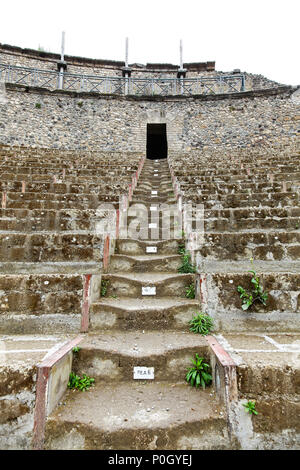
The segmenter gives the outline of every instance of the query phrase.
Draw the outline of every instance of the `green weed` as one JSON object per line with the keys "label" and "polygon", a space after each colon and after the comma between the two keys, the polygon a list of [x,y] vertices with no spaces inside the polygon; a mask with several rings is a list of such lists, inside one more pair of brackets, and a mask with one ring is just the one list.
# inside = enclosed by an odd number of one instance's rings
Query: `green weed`
{"label": "green weed", "polygon": [[204,390],[206,386],[210,384],[212,380],[212,377],[210,373],[210,365],[204,362],[204,358],[200,357],[196,352],[195,359],[191,359],[193,366],[188,371],[186,375],[186,380],[191,386],[195,386],[197,388],[201,386]]}
{"label": "green weed", "polygon": [[251,414],[257,415],[259,413],[255,410],[256,402],[254,401],[249,401],[245,404],[243,404],[243,405],[248,413]]}
{"label": "green weed", "polygon": [[194,332],[195,333],[200,334],[204,336],[210,333],[213,327],[213,320],[210,316],[200,312],[199,314],[192,319],[189,323],[190,327],[190,331]]}
{"label": "green weed", "polygon": [[91,387],[95,380],[94,378],[90,378],[85,374],[84,373],[82,378],[74,373],[75,372],[71,372],[69,377],[68,388],[73,389],[77,389],[81,391],[85,391],[87,390]]}
{"label": "green weed", "polygon": [[242,300],[242,310],[246,310],[257,301],[261,302],[265,307],[268,297],[268,293],[264,292],[262,287],[260,284],[259,278],[257,276],[255,271],[251,270],[247,272],[252,273],[253,277],[252,276],[251,282],[254,286],[251,292],[250,291],[246,291],[242,286],[237,286],[237,290],[239,293]]}
{"label": "green weed", "polygon": [[191,263],[191,255],[188,253],[184,251],[184,253],[182,257],[182,263],[178,270],[179,273],[196,273],[196,267],[195,265]]}
{"label": "green weed", "polygon": [[100,293],[101,297],[105,297],[107,293],[107,289],[109,284],[109,280],[106,280],[102,279],[101,282]]}
{"label": "green weed", "polygon": [[191,299],[195,299],[195,288],[194,284],[191,284],[185,288],[186,292],[185,297]]}

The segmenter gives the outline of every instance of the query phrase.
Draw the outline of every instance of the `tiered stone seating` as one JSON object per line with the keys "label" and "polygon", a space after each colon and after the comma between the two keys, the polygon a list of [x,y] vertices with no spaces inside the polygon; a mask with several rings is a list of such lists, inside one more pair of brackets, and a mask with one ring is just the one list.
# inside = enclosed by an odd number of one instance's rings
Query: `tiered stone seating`
{"label": "tiered stone seating", "polygon": [[[193,205],[193,219],[196,215],[195,208],[197,204],[203,204],[203,234],[200,244],[195,247],[195,257],[200,275],[199,289],[202,302],[202,308],[215,318],[220,329],[234,331],[247,329],[250,323],[252,331],[268,328],[272,331],[280,331],[299,330],[300,294],[300,194],[299,150],[292,146],[288,147],[280,147],[263,150],[244,149],[228,152],[191,152],[188,159],[183,155],[174,154],[168,158],[182,201]],[[250,288],[251,284],[251,269],[256,271],[265,290],[269,295],[266,307],[256,302],[246,313],[242,309],[237,287]]]}
{"label": "tiered stone seating", "polygon": [[83,291],[83,274],[101,272],[103,255],[104,235],[97,230],[97,225],[103,217],[100,208],[103,203],[109,203],[118,209],[120,196],[128,194],[128,190],[140,162],[140,155],[135,153],[127,154],[108,152],[75,152],[45,149],[13,148],[3,145],[0,149],[1,202],[0,217],[0,313],[0,331],[7,333],[24,333],[60,331],[79,331]]}

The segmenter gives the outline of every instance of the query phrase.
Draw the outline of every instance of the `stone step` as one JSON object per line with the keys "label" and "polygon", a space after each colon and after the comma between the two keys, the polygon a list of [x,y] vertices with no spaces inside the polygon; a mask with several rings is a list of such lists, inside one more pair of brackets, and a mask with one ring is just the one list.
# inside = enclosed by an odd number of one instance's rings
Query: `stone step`
{"label": "stone step", "polygon": [[144,227],[140,227],[135,224],[128,225],[128,229],[125,234],[121,234],[122,238],[124,236],[134,239],[138,239],[151,241],[162,240],[166,240],[174,238],[175,239],[181,237],[182,231],[170,228],[163,229],[159,228],[152,228],[148,226]]}
{"label": "stone step", "polygon": [[205,450],[228,449],[230,446],[226,422],[226,413],[224,407],[219,404],[212,389],[208,388],[204,390],[195,389],[186,384],[172,384],[165,382],[144,383],[139,381],[139,383],[122,383],[117,386],[106,384],[98,384],[86,393],[70,390],[63,400],[65,404],[58,407],[47,420],[46,429],[45,449],[70,449],[125,450],[201,449]]}
{"label": "stone step", "polygon": [[54,333],[78,332],[80,328],[81,318],[81,305],[83,297],[83,289],[84,279],[82,275],[77,274],[55,274],[51,273],[43,274],[37,273],[27,274],[0,274],[0,334],[9,334]]}
{"label": "stone step", "polygon": [[[47,194],[47,193],[42,194],[39,199],[36,197],[36,193],[6,193],[6,209],[21,209],[34,210],[39,209],[65,210],[71,209],[80,210],[99,209],[104,203],[108,203],[118,208],[119,204],[119,201],[115,194],[109,194],[108,191],[105,195],[97,194],[92,195],[90,194],[86,194],[60,195],[52,193]],[[3,192],[0,196],[3,198]]]}
{"label": "stone step", "polygon": [[27,234],[25,233],[9,233],[0,233],[0,241],[1,245],[0,252],[0,257],[3,262],[11,261],[36,262],[41,262],[60,261],[64,262],[69,261],[77,262],[84,261],[101,261],[103,248],[103,236],[90,233],[83,234],[75,232],[68,234],[56,234],[55,232]]}
{"label": "stone step", "polygon": [[90,316],[89,331],[102,331],[106,329],[129,330],[134,329],[155,330],[176,329],[188,331],[189,327],[189,322],[200,310],[199,300],[193,299],[181,299],[177,297],[156,298],[151,296],[151,298],[139,298],[117,297],[118,298],[103,297],[97,302],[91,304],[90,311]]}
{"label": "stone step", "polygon": [[243,192],[247,192],[251,194],[253,192],[275,192],[282,191],[284,185],[289,192],[294,187],[298,185],[293,181],[279,182],[275,182],[271,183],[270,181],[266,182],[249,182],[237,183],[225,182],[203,183],[205,182],[198,183],[194,181],[189,182],[182,179],[180,183],[180,189],[186,192],[190,189],[195,189],[196,186],[198,192],[202,194],[213,194],[217,193],[222,194],[231,194]]}
{"label": "stone step", "polygon": [[[243,174],[235,175],[231,174],[222,176],[213,174],[204,176],[195,176],[196,181],[195,184],[214,182],[220,183],[225,182],[233,183],[234,182],[238,183],[243,184],[243,182],[253,182],[253,174],[247,175],[245,171]],[[275,181],[299,181],[300,177],[300,172],[286,173],[282,172],[278,172],[276,168],[268,168],[265,173],[259,175],[255,173],[255,178],[256,182],[265,182],[267,185],[270,180],[270,176],[267,175],[272,175],[272,179]],[[187,173],[175,172],[175,176],[180,182],[182,177],[184,178],[190,174]],[[190,173],[196,173],[196,169],[192,169]]]}
{"label": "stone step", "polygon": [[[216,168],[205,170],[193,167],[188,172],[186,167],[185,172],[181,172],[182,177],[192,172],[196,173],[196,178],[204,178],[212,176],[222,179],[222,178],[239,177],[242,179],[247,173],[247,167],[242,169],[238,168],[239,169],[232,168],[229,172],[229,169],[224,170],[220,170]],[[250,173],[254,173],[256,177],[263,176],[268,176],[268,174],[291,174],[295,173],[299,175],[299,170],[297,165],[285,166],[280,167],[272,165],[266,165],[268,166],[257,168],[251,168],[249,165],[249,170],[254,170]],[[180,172],[175,171],[175,175],[178,176]]]}
{"label": "stone step", "polygon": [[[0,185],[0,190],[14,192],[35,193],[41,193],[68,194],[96,194],[101,192],[101,188],[110,183],[113,186],[119,189],[125,189],[131,181],[130,177],[125,178],[121,175],[117,175],[110,178],[106,176],[103,182],[103,178],[95,177],[94,181],[74,183],[67,180],[63,182],[57,179],[58,181],[54,183],[52,175],[52,182],[39,182],[37,178],[25,178],[22,181],[8,180],[7,181],[3,175]],[[116,177],[119,182],[116,184]],[[27,183],[24,186],[23,182]]]}
{"label": "stone step", "polygon": [[264,231],[268,230],[272,231],[277,230],[292,231],[300,229],[300,216],[296,217],[292,217],[278,218],[274,219],[273,217],[262,218],[253,218],[253,217],[238,219],[229,219],[221,218],[213,220],[210,219],[204,220],[204,230],[210,232],[219,232],[224,231],[226,232],[231,231],[231,232],[251,230],[256,232],[260,229]]}
{"label": "stone step", "polygon": [[283,206],[295,206],[300,205],[299,194],[294,192],[283,192],[264,194],[266,193],[253,193],[250,195],[246,195],[245,193],[241,193],[222,195],[215,194],[207,196],[202,196],[194,193],[192,194],[184,195],[187,200],[199,204],[203,203],[206,209],[217,209],[243,207],[270,207],[279,208]]}
{"label": "stone step", "polygon": [[[151,200],[145,201],[136,202],[133,200],[129,203],[128,216],[141,215],[146,211],[151,213],[150,207],[156,207],[158,211],[162,211],[160,210],[165,209],[165,202],[161,202],[157,200],[159,198],[155,197],[157,198],[151,198]],[[168,203],[168,209],[177,213],[178,209],[178,205],[174,199],[173,203]]]}
{"label": "stone step", "polygon": [[123,255],[115,255],[110,258],[109,269],[109,273],[126,272],[136,272],[134,273],[143,272],[177,272],[182,263],[182,257],[179,255],[166,255],[146,254],[144,255],[137,255],[133,256]]}
{"label": "stone step", "polygon": [[153,195],[152,191],[157,191],[157,198],[163,198],[168,199],[172,196],[174,199],[174,194],[172,190],[168,191],[160,189],[158,185],[154,187],[153,186],[149,189],[135,189],[134,194],[134,199],[139,198],[140,202],[144,201],[142,200],[144,199],[148,199],[153,197]]}
{"label": "stone step", "polygon": [[112,296],[138,298],[143,298],[142,292],[142,288],[146,288],[152,292],[156,292],[150,296],[153,297],[180,297],[185,298],[186,293],[186,289],[189,285],[194,284],[194,276],[190,274],[151,273],[120,273],[116,274],[106,274],[102,276],[102,281],[108,281],[106,297]]}
{"label": "stone step", "polygon": [[59,261],[37,262],[38,261],[33,262],[15,261],[0,262],[0,274],[73,274],[97,274],[101,273],[102,267],[102,261],[87,261],[85,260],[80,262],[72,261],[63,261]]}
{"label": "stone step", "polygon": [[222,232],[216,233],[209,232],[204,234],[203,239],[203,245],[197,248],[199,259],[212,260],[241,260],[253,258],[259,260],[295,260],[299,259],[300,253],[300,229],[288,232],[283,232],[271,231],[227,233]]}
{"label": "stone step", "polygon": [[107,332],[89,335],[80,343],[80,351],[74,356],[72,368],[75,373],[81,376],[85,373],[89,376],[96,378],[98,383],[101,381],[106,383],[113,382],[133,382],[134,367],[154,367],[154,380],[161,382],[184,382],[187,371],[191,366],[191,362],[197,352],[208,363],[210,359],[208,343],[203,336],[188,332],[170,331],[166,332],[154,331],[120,331]]}
{"label": "stone step", "polygon": [[255,269],[263,290],[269,295],[265,306],[258,300],[245,312],[242,308],[242,301],[237,290],[239,285],[247,291],[252,291],[253,287],[251,283],[252,274],[247,272],[235,272],[230,263],[227,264],[227,272],[208,272],[202,275],[200,296],[202,300],[201,309],[214,318],[217,330],[227,331],[248,331],[250,327],[252,331],[267,331],[271,332],[290,331],[300,331],[300,321],[299,317],[300,307],[300,282],[299,265],[295,272],[279,272],[275,271],[268,272],[256,269],[255,264],[247,269]]}
{"label": "stone step", "polygon": [[146,195],[144,195],[140,197],[136,196],[134,192],[131,202],[133,204],[145,204],[143,205],[149,204],[162,203],[169,204],[170,206],[176,203],[176,199],[175,199],[174,195],[170,196],[162,196],[159,192],[156,194],[152,194],[150,193]]}
{"label": "stone step", "polygon": [[179,244],[184,242],[182,239],[164,240],[159,241],[155,240],[151,241],[140,240],[124,239],[117,239],[116,242],[116,253],[120,254],[133,256],[136,255],[143,255],[147,253],[147,247],[155,246],[157,249],[157,255],[177,255],[178,253]]}

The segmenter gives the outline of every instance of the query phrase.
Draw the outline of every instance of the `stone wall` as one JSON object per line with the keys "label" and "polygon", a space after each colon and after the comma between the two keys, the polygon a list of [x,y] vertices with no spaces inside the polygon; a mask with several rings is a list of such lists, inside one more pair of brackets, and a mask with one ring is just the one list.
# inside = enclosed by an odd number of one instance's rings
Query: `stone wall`
{"label": "stone wall", "polygon": [[290,143],[296,140],[299,135],[300,114],[299,91],[291,87],[279,87],[275,89],[223,95],[213,95],[186,97],[130,97],[61,91],[52,91],[9,84],[0,90],[0,144],[67,149],[83,149],[145,153],[146,146],[147,123],[167,123],[168,153],[194,150],[242,148]]}

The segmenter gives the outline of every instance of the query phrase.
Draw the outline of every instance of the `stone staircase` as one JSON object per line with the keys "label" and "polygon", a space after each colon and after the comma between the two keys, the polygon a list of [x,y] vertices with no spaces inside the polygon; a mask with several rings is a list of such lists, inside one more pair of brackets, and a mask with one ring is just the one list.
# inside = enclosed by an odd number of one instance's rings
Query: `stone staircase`
{"label": "stone staircase", "polygon": [[[197,352],[209,362],[209,345],[204,337],[190,333],[188,323],[199,310],[199,300],[186,298],[186,287],[195,282],[194,275],[177,273],[182,259],[178,252],[178,240],[173,237],[177,230],[176,221],[171,219],[170,237],[166,240],[161,213],[150,208],[164,203],[176,205],[167,160],[146,161],[128,211],[128,236],[117,240],[115,253],[111,258],[108,270],[102,276],[103,296],[90,306],[89,332],[80,344],[80,351],[74,355],[73,370],[80,375],[85,374],[95,378],[95,386],[85,393],[69,390],[59,405],[47,419],[45,442],[45,449],[224,449],[232,448],[227,427],[227,419],[225,407],[219,400],[212,385],[204,390],[190,387],[185,381],[185,376]],[[133,379],[134,367],[154,368],[154,379]],[[143,212],[152,216],[137,228],[137,217]]]}

